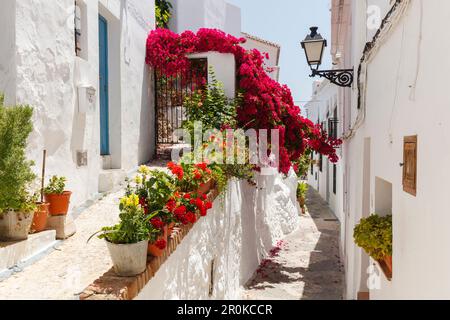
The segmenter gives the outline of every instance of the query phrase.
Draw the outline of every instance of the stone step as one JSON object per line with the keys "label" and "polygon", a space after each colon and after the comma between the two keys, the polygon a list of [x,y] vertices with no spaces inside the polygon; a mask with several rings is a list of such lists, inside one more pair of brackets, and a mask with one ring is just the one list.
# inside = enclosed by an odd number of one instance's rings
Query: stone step
{"label": "stone step", "polygon": [[110,192],[123,183],[127,176],[126,172],[124,170],[120,169],[112,169],[110,170],[102,170],[99,176],[99,192],[102,193]]}
{"label": "stone step", "polygon": [[29,235],[27,240],[16,242],[4,242],[0,243],[0,273],[16,266],[44,252],[56,244],[56,230],[48,230],[38,233]]}

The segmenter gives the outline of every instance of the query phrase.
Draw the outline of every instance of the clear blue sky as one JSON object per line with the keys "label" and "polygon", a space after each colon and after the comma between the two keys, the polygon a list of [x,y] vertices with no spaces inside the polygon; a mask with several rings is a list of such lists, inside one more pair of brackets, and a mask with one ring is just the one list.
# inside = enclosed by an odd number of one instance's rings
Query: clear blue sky
{"label": "clear blue sky", "polygon": [[309,30],[309,26],[318,26],[321,35],[329,41],[327,51],[324,55],[324,60],[323,69],[331,67],[331,61],[329,53],[331,25],[330,0],[226,0],[230,3],[239,6],[242,11],[242,31],[258,36],[267,40],[275,42],[281,45],[281,54],[280,65],[281,69],[280,78],[280,82],[289,86],[298,105],[303,106],[305,102],[299,102],[309,100],[311,96],[311,89],[313,78],[309,78],[310,70],[305,60],[304,52],[301,48],[300,43],[305,37]]}

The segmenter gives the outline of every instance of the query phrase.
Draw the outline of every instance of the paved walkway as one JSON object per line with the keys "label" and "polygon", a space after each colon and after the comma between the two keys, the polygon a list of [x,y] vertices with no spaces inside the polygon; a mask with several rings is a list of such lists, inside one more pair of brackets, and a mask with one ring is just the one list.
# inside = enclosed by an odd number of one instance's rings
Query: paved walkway
{"label": "paved walkway", "polygon": [[344,275],[339,256],[339,224],[325,202],[315,191],[310,188],[307,201],[308,213],[301,217],[300,228],[278,244],[272,251],[269,258],[263,262],[253,278],[248,283],[244,295],[244,299],[257,300],[269,299],[294,300],[339,300],[343,298]]}
{"label": "paved walkway", "polygon": [[[81,213],[75,221],[78,233],[63,242],[61,246],[37,262],[27,267],[21,272],[16,273],[0,283],[0,300],[15,299],[34,299],[45,300],[50,299],[67,300],[78,299],[78,295],[90,284],[110,269],[112,264],[105,242],[95,237],[87,244],[89,237],[103,227],[115,224],[119,218],[118,204],[120,199],[124,194],[124,189],[120,189],[109,194]],[[151,164],[151,168],[160,168],[165,162],[156,162]]]}

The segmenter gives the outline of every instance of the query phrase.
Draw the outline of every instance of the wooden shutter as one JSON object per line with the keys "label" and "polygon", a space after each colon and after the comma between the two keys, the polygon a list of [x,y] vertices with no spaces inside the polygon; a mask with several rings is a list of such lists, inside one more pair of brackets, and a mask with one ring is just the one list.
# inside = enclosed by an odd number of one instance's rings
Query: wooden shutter
{"label": "wooden shutter", "polygon": [[404,137],[404,149],[403,151],[404,155],[403,178],[403,190],[411,195],[416,196],[417,194],[417,136]]}

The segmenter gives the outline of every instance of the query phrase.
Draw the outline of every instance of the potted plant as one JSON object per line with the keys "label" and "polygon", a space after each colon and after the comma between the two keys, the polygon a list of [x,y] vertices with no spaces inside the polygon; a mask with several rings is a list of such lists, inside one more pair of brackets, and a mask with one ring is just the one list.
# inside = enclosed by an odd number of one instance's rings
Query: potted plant
{"label": "potted plant", "polygon": [[49,183],[44,190],[45,200],[46,203],[49,203],[49,214],[55,216],[63,215],[67,215],[69,207],[72,191],[65,191],[66,182],[66,178],[64,177],[53,176],[49,181]]}
{"label": "potted plant", "polygon": [[3,104],[3,97],[0,95],[0,240],[10,241],[27,240],[33,218],[33,214],[35,209],[35,199],[30,192],[30,184],[34,181],[36,177],[31,168],[35,163],[26,159],[25,150],[29,134],[32,132],[32,108],[28,106],[19,106],[5,107]]}
{"label": "potted plant", "polygon": [[155,257],[160,257],[164,255],[164,251],[167,246],[167,242],[168,232],[167,226],[164,222],[163,219],[155,214],[153,218],[150,219],[151,228],[150,230],[149,237],[148,254],[149,254]]}
{"label": "potted plant", "polygon": [[48,219],[49,211],[49,209],[50,203],[36,202],[36,210],[35,210],[32,224],[31,229],[31,233],[35,233],[43,231],[46,228]]}
{"label": "potted plant", "polygon": [[305,214],[306,210],[306,195],[308,191],[309,187],[307,183],[301,182],[298,184],[297,191],[297,197],[300,204],[301,210],[302,208],[302,213]]}
{"label": "potted plant", "polygon": [[212,171],[208,164],[204,163],[192,164],[183,162],[179,165],[172,162],[168,163],[168,168],[177,179],[176,184],[182,192],[187,192],[196,191],[201,194],[206,194],[215,187],[215,183]]}
{"label": "potted plant", "polygon": [[389,280],[392,274],[392,215],[382,217],[376,214],[374,214],[367,218],[361,219],[360,223],[354,228],[354,238],[355,244],[362,248],[370,256],[379,263]]}
{"label": "potted plant", "polygon": [[132,194],[121,199],[120,204],[120,221],[117,225],[110,227],[106,227],[101,230],[101,234],[98,237],[105,240],[112,259],[115,273],[120,276],[126,277],[140,274],[145,271],[146,267],[148,246],[150,234],[152,230],[149,221],[150,217],[144,213],[143,207],[139,204],[139,199],[138,195]]}

